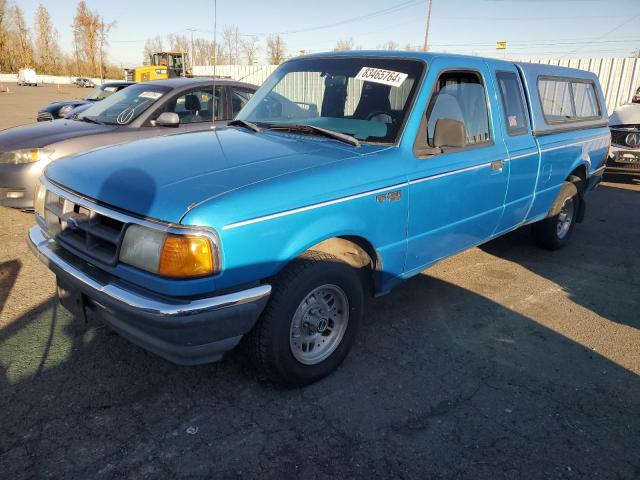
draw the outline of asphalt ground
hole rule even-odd
[[[35,87],[29,86],[19,86],[15,83],[1,83],[10,89],[8,93],[0,92],[0,129],[8,128],[13,126],[26,124],[35,122],[37,113],[41,108],[52,102],[83,98],[91,92],[91,89],[85,88],[80,88],[73,85],[61,85],[59,88],[54,85],[48,85]]]
[[[562,251],[548,252],[535,247],[526,228],[439,263],[368,306],[362,330],[349,357],[333,375],[305,389],[285,390],[259,382],[240,354],[233,353],[217,364],[192,367],[177,367],[127,342],[92,318],[85,325],[55,303],[55,277],[30,254],[24,240],[33,215],[0,207],[0,478],[133,478],[301,478],[638,479],[640,471],[640,179],[611,178],[590,197],[586,220],[575,229],[571,243]],[[36,96],[0,93],[0,128],[19,123],[12,103],[31,115],[46,99],[40,86]],[[51,88],[50,99],[59,98]]]

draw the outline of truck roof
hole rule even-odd
[[[311,54],[289,60],[294,61],[300,58],[308,59],[332,57],[365,57],[414,59],[426,62],[427,66],[436,59],[441,58],[473,59],[475,63],[482,60],[494,70],[499,70],[501,65],[517,66],[524,83],[526,94],[530,108],[533,131],[538,135],[579,128],[592,128],[606,124],[608,119],[606,103],[597,77],[593,72],[571,68],[545,64],[521,62],[485,57],[435,52],[405,51],[357,50],[344,52],[328,52]],[[598,98],[599,116],[587,119],[569,119],[561,121],[548,121],[545,117],[538,87],[538,83],[541,77],[555,77],[562,80],[568,79],[583,82],[593,83],[595,92]]]

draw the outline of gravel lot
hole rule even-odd
[[[640,478],[640,181],[616,179],[603,185],[591,197],[585,223],[578,226],[567,249],[551,253],[534,248],[526,228],[445,261],[370,304],[358,342],[342,367],[329,378],[303,390],[284,390],[260,384],[237,353],[214,365],[178,368],[110,333],[95,320],[81,324],[55,303],[54,276],[34,259],[25,245],[26,231],[33,222],[31,214],[0,208],[0,441],[0,478],[296,478]],[[23,89],[0,95],[0,129],[32,119],[39,106],[61,96],[52,88]],[[67,86],[68,95],[84,92]]]

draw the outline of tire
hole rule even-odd
[[[275,279],[270,300],[257,323],[246,338],[249,356],[252,364],[267,381],[291,387],[299,387],[308,385],[328,375],[339,366],[346,357],[354,341],[363,314],[364,302],[363,286],[358,271],[335,256],[315,251],[308,251],[288,265]]]
[[[571,182],[565,182],[562,187],[558,196],[551,209],[550,214],[547,218],[532,225],[532,231],[535,242],[541,247],[550,250],[556,250],[562,248],[568,243],[574,228],[578,214],[580,199],[576,185]]]

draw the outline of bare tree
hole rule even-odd
[[[352,38],[348,38],[350,39],[340,39],[337,43],[333,50],[334,52],[349,51],[354,50],[354,42]]]
[[[640,58],[640,48],[632,52],[631,56],[635,58]]]
[[[281,36],[277,34],[273,35],[269,35],[267,38],[266,43],[267,56],[269,63],[273,65],[277,65],[281,63],[285,60],[287,48],[285,43]]]
[[[153,53],[160,52],[164,50],[164,43],[163,39],[159,34],[154,37],[146,40],[144,48],[144,59],[143,64],[147,65],[150,61],[150,58]]]
[[[57,42],[58,32],[53,26],[48,10],[40,3],[36,10],[34,19],[35,33],[35,46],[36,58],[39,70],[57,74],[59,70],[58,61],[60,54],[59,46]]]
[[[100,66],[100,77],[102,81],[104,79],[105,63],[105,47],[109,45],[108,40],[108,36],[111,30],[117,25],[116,21],[108,22],[110,23],[105,22],[103,17],[99,16],[98,19],[98,42]]]
[[[11,60],[8,49],[9,31],[8,25],[9,23],[8,19],[9,15],[9,5],[7,0],[0,0],[0,71],[9,71],[11,67]]]
[[[168,39],[169,47],[171,51],[180,52],[188,52],[190,49],[190,42],[185,35],[169,34]]]
[[[396,42],[392,41],[389,41],[385,43],[377,46],[377,49],[382,50],[398,50],[400,45]]]
[[[258,58],[260,50],[259,41],[257,37],[253,36],[250,36],[241,42],[242,47],[242,51],[248,64],[254,64],[258,63]]]
[[[240,62],[241,43],[239,30],[237,26],[226,26],[222,33],[222,46],[224,53],[225,63],[233,65],[234,64],[239,64]]]
[[[29,31],[21,8],[17,5],[13,5],[9,11],[9,24],[13,26],[11,36],[13,43],[12,51],[20,67],[30,67],[34,66],[33,46],[31,40]]]

